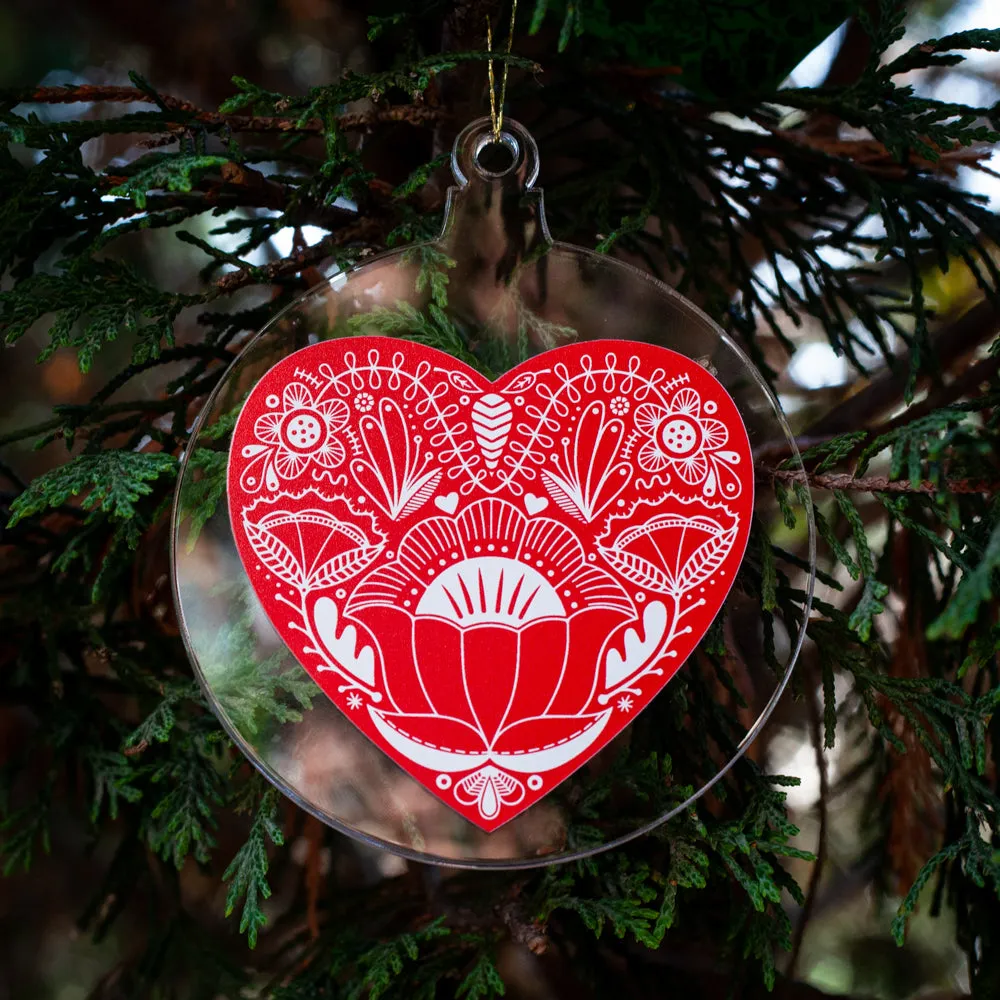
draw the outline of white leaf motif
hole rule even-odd
[[[269,512],[254,523],[244,514],[244,529],[251,546],[264,567],[281,581],[302,590],[314,590],[342,583],[369,567],[383,548],[383,539],[372,543],[361,529],[321,509],[309,509],[301,511],[278,510]]]
[[[688,559],[682,568],[676,583],[676,594],[682,594],[707,580],[719,569],[731,550],[737,536],[737,526],[735,525],[719,534],[709,537]]]
[[[313,571],[306,582],[306,589],[314,590],[337,585],[346,581],[366,569],[376,558],[383,548],[379,544],[350,549],[336,554]]]
[[[599,402],[587,406],[580,417],[572,440],[564,439],[561,453],[552,455],[552,469],[542,470],[542,479],[552,498],[564,511],[586,522],[591,522],[622,493],[629,481],[630,463],[619,460],[625,425],[619,418],[607,419],[604,404]]]
[[[416,480],[410,486],[410,497],[402,506],[399,516],[404,517],[420,508],[435,491],[443,473],[440,469],[435,469]]]
[[[656,565],[644,558],[626,550],[613,547],[598,546],[598,551],[608,563],[630,582],[642,588],[662,593],[672,593],[674,588],[673,578],[665,569]]]
[[[288,584],[297,587],[302,587],[305,581],[302,567],[297,557],[283,542],[265,527],[255,524],[245,519],[244,526],[247,537],[255,553],[267,569],[279,579]]]
[[[534,372],[525,372],[513,379],[502,391],[504,395],[515,395],[519,393],[525,392],[534,385],[538,377],[538,373]]]
[[[488,393],[479,398],[472,407],[471,416],[473,429],[487,468],[496,468],[509,436],[512,422],[512,409],[510,403],[502,396],[495,393]]]
[[[462,392],[475,392],[480,391],[475,381],[463,372],[453,370],[447,372],[447,377],[452,386]]]
[[[337,631],[339,620],[338,611],[335,603],[327,597],[322,597],[314,603],[313,618],[317,635],[334,660],[342,667],[368,685],[375,684],[375,665],[373,648],[369,645],[364,645],[358,650],[358,633],[354,625],[347,625],[338,637]]]
[[[731,551],[738,533],[738,522],[727,527],[704,515],[687,516],[670,513],[656,516],[647,521],[624,530],[610,546],[597,546],[601,556],[629,581],[643,588],[678,598],[707,580],[718,571]]]
[[[439,468],[427,469],[432,454],[422,451],[420,436],[412,438],[402,411],[393,399],[382,399],[377,415],[368,415],[361,420],[359,429],[365,455],[352,461],[351,469],[358,484],[393,521],[414,512],[432,496],[442,475]]]
[[[644,610],[642,620],[643,635],[641,638],[634,628],[628,628],[624,636],[624,655],[616,648],[609,649],[605,663],[605,683],[607,688],[613,688],[648,662],[657,650],[666,631],[667,621],[667,611],[665,605],[658,601],[651,601]]]
[[[581,502],[573,497],[569,491],[573,488],[563,479],[550,471],[542,469],[540,475],[552,499],[565,513],[579,520],[584,520],[584,515],[581,511]]]

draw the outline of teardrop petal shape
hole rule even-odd
[[[507,399],[496,393],[487,393],[480,397],[472,407],[471,419],[474,433],[487,469],[495,469],[508,439],[512,422],[512,408]]]

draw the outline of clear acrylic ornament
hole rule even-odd
[[[218,717],[237,746],[272,783],[307,811],[356,840],[412,859],[462,867],[526,867],[578,859],[650,832],[709,791],[751,746],[783,693],[804,640],[815,569],[814,531],[807,491],[788,491],[797,527],[790,528],[766,481],[753,491],[753,467],[764,456],[801,468],[793,438],[774,396],[750,360],[714,322],[668,286],[631,266],[585,249],[552,241],[545,224],[536,145],[525,128],[509,120],[496,144],[489,119],[479,119],[456,139],[443,233],[436,241],[375,257],[300,297],[251,340],[212,394],[196,423],[179,478],[172,525],[173,582],[179,622],[189,656]],[[467,522],[501,505],[508,512],[506,532],[524,535],[537,511],[571,541],[576,524],[602,525],[604,534],[580,532],[592,552],[566,578],[582,587],[596,574],[634,582],[629,599],[647,600],[631,630],[620,624],[615,654],[601,650],[606,686],[593,719],[616,722],[585,756],[545,773],[501,753],[453,780],[448,771],[455,747],[424,752],[424,772],[394,751],[397,744],[428,746],[388,717],[384,692],[373,690],[371,658],[360,657],[336,686],[300,665],[299,623],[282,618],[283,608],[306,599],[301,567],[289,570],[298,590],[272,579],[269,546],[293,530],[301,551],[318,539],[364,536],[334,517],[338,503],[361,517],[350,499],[329,499],[350,468],[381,478],[366,433],[410,407],[376,370],[434,370],[433,357],[409,342],[446,348],[497,381],[499,396],[475,372],[457,365],[437,382],[469,411],[462,448],[477,450],[478,477],[513,467],[510,407],[533,412],[521,384],[552,395],[552,372],[600,397],[603,371],[608,394],[591,407],[602,423],[582,447],[593,464],[612,441],[608,470],[630,468],[637,481],[687,484],[705,504],[665,489],[665,506],[690,516],[664,515],[652,499],[632,502],[633,520],[626,525],[622,490],[573,501],[557,435],[531,475],[537,494],[520,487],[505,501],[450,488],[445,478],[416,480],[410,502],[374,499],[384,508],[361,518],[365,526],[425,505],[424,521],[437,524],[464,504]],[[730,561],[721,610],[694,629],[698,643],[664,674],[653,662],[629,680],[624,664],[656,625],[646,593],[649,574],[635,553],[662,538],[688,539],[729,530]],[[760,594],[761,550],[772,543],[799,553],[790,583],[802,596],[764,611]],[[330,595],[312,603],[305,623],[344,648],[344,590],[324,580]],[[393,580],[410,533],[377,549],[355,548],[337,563],[365,558],[368,575]],[[482,606],[527,607],[504,583],[479,569]],[[390,617],[412,618],[400,596],[357,612],[357,632]],[[566,663],[543,697],[557,704],[580,657],[558,650],[558,635],[549,645]],[[671,379],[668,363],[639,389],[656,356],[648,347],[672,350],[684,377]],[[739,545],[718,511],[736,511],[740,489],[748,489]],[[464,675],[466,705],[486,713],[490,698]],[[289,492],[278,488],[310,470],[316,488]],[[723,429],[720,402],[694,385],[714,386],[734,415]],[[230,476],[220,498],[219,471],[232,445]],[[342,389],[323,402],[322,369]],[[374,740],[358,727],[356,710],[369,712]],[[453,587],[476,610],[464,581],[452,574]],[[433,686],[425,652],[420,697]],[[516,679],[508,684],[508,716],[518,697]],[[347,656],[362,650],[351,625]],[[743,427],[744,462],[732,448]],[[323,435],[340,428],[343,444],[330,437],[323,452]],[[535,709],[552,728],[557,712]],[[540,559],[536,592],[547,587]],[[509,802],[511,819],[496,815]]]

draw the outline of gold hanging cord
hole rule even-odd
[[[490,92],[491,119],[494,142],[500,142],[503,119],[503,111],[506,95],[509,63],[505,61],[504,65],[498,111],[493,61],[492,31],[489,17],[487,17],[487,44],[489,56],[488,65],[488,72]],[[509,57],[511,52],[518,0],[513,0],[510,21],[506,53]]]

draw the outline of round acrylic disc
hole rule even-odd
[[[200,416],[180,474],[173,525],[174,586],[182,631],[198,675],[231,738],[268,779],[299,804],[343,833],[410,858],[463,866],[527,866],[582,857],[650,831],[710,789],[747,750],[781,695],[803,640],[814,574],[813,530],[807,492],[800,488],[779,508],[769,483],[755,474],[763,454],[797,469],[798,454],[776,401],[754,366],[717,325],[666,285],[619,261],[551,240],[545,227],[534,142],[517,122],[505,126],[509,167],[494,172],[479,165],[490,127],[485,120],[471,124],[457,139],[444,232],[435,242],[380,256],[304,295],[253,339],[229,370]],[[776,589],[773,548],[796,549]]]

